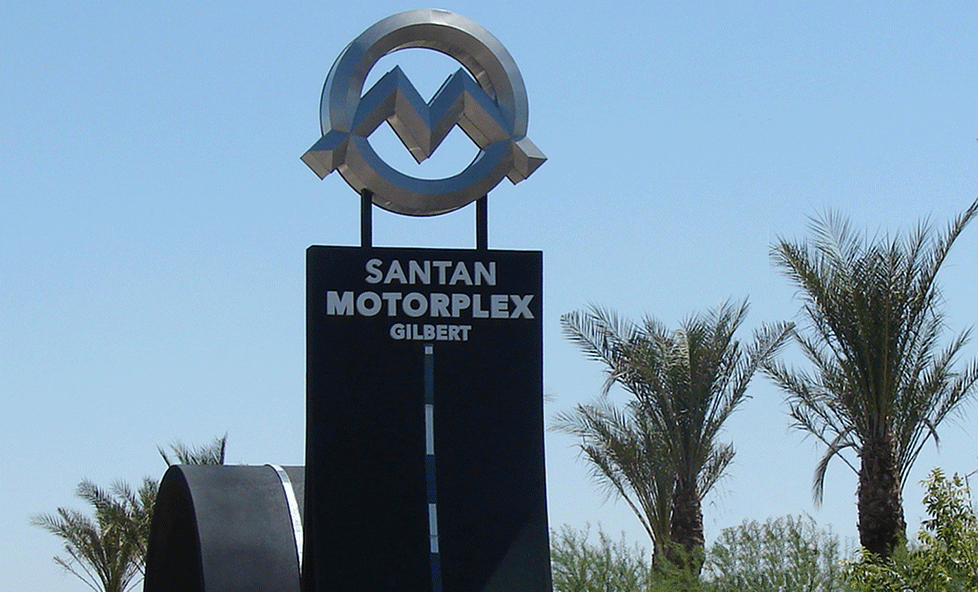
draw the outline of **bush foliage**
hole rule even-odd
[[[966,482],[956,475],[948,479],[940,469],[934,469],[925,483],[926,493],[923,501],[929,517],[923,521],[918,535],[919,543],[909,548],[900,549],[888,560],[884,561],[863,551],[860,561],[849,563],[846,570],[847,592],[874,592],[880,590],[927,592],[972,592],[978,589],[978,522]]]
[[[628,546],[623,539],[615,542],[599,529],[595,541],[590,536],[590,529],[575,530],[565,525],[552,537],[552,554],[555,592],[742,592],[838,592],[842,591],[840,574],[841,560],[838,537],[830,532],[818,529],[812,518],[790,517],[769,520],[764,523],[748,522],[736,527],[726,529],[706,553],[702,579],[664,561],[652,568],[641,548]]]
[[[717,592],[738,592],[746,590],[796,592],[835,592],[841,590],[841,559],[839,538],[830,531],[819,529],[811,517],[785,516],[764,522],[746,521],[741,526],[724,529],[708,552],[706,575],[711,584],[710,590]]]
[[[978,592],[978,519],[966,481],[957,475],[949,478],[939,469],[934,469],[925,483],[926,493],[923,502],[929,518],[923,520],[916,544],[897,547],[891,557],[884,560],[862,549],[855,560],[844,561],[838,537],[829,530],[819,529],[811,517],[781,517],[761,523],[749,520],[736,527],[725,529],[706,552],[701,579],[665,561],[653,568],[640,546],[629,547],[623,539],[615,543],[599,529],[595,541],[588,528],[579,531],[565,525],[551,539],[555,592],[952,592]]]

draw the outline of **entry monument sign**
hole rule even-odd
[[[528,110],[524,83],[512,58],[498,40],[474,22],[445,10],[413,10],[384,19],[365,31],[342,52],[326,78],[321,105],[322,136],[301,158],[321,178],[336,170],[362,198],[363,234],[361,247],[313,246],[307,250],[307,421],[302,563],[303,588],[308,592],[386,590],[445,592],[549,591],[551,587],[543,446],[542,372],[542,253],[487,249],[485,195],[506,176],[515,183],[526,179],[546,159],[527,137]],[[371,204],[403,215],[430,216],[452,211],[477,201],[480,237],[476,249],[374,248],[370,231]],[[367,138],[385,120],[419,163],[431,155],[456,124],[480,147],[473,162],[452,178],[433,180],[411,178],[381,161]],[[365,78],[379,58],[403,48],[428,48],[454,57],[462,66],[427,103],[400,69],[395,67],[364,93]]]
[[[336,169],[361,196],[361,247],[310,246],[307,252],[307,401],[306,466],[171,466],[163,477],[154,510],[146,562],[144,592],[377,592],[551,592],[543,446],[542,377],[542,253],[488,249],[485,194],[505,177],[516,183],[528,177],[546,159],[526,136],[528,113],[524,83],[510,55],[494,37],[474,22],[443,10],[416,10],[395,15],[372,26],[345,49],[326,78],[321,111],[322,136],[302,158],[321,178]],[[477,249],[374,248],[369,224],[373,205],[404,215],[431,216],[457,209],[475,201]],[[436,180],[415,179],[391,168],[376,155],[366,138],[386,120],[419,162],[430,155],[457,124],[481,149],[475,159],[457,176]],[[366,76],[381,56],[412,46],[442,51],[463,65],[427,103],[397,67],[363,93]]]

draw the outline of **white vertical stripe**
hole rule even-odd
[[[302,564],[303,533],[301,517],[291,481],[286,472],[281,466],[268,464],[277,474],[283,487],[291,520],[297,556],[298,564],[301,570]]]
[[[429,531],[430,553],[438,553],[438,539],[437,516],[437,509],[436,504],[430,503],[428,505]]]
[[[431,404],[425,404],[425,428],[426,450],[427,455],[435,455],[434,442],[434,428],[433,424],[434,418],[433,419],[434,406]]]
[[[438,532],[437,525],[437,509],[436,504],[432,503],[428,503],[429,525],[429,534],[432,536],[437,536]]]

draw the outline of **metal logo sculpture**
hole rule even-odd
[[[515,184],[527,178],[547,159],[527,137],[528,105],[523,79],[513,59],[500,42],[485,29],[469,19],[444,10],[424,9],[404,12],[379,21],[348,45],[332,66],[322,92],[320,120],[323,135],[301,158],[322,179],[336,169],[357,192],[370,191],[376,205],[394,213],[416,216],[429,216],[450,212],[479,199],[506,177]],[[419,164],[429,157],[457,124],[481,150],[463,172],[448,178],[431,180],[412,177],[393,169],[377,155],[366,138],[386,120]],[[447,79],[429,102],[425,101],[397,66],[361,96],[367,74],[380,58],[404,48],[427,48],[445,53],[465,66]]]

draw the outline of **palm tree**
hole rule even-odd
[[[945,234],[935,235],[930,225],[921,222],[911,234],[873,239],[856,233],[846,220],[831,214],[812,220],[812,242],[793,243],[780,238],[771,251],[774,261],[799,289],[808,328],[795,339],[814,368],[812,372],[791,369],[779,362],[768,363],[765,370],[786,393],[794,426],[815,436],[827,449],[815,469],[813,493],[817,504],[822,500],[826,470],[833,457],[840,457],[858,476],[858,525],[862,547],[885,559],[906,536],[901,493],[915,459],[928,439],[938,442],[937,427],[971,395],[978,378],[978,360],[959,373],[952,367],[970,333],[966,330],[942,348],[939,342],[945,324],[936,277],[957,237],[978,212],[978,200],[950,224]],[[840,454],[850,448],[860,457],[859,468]]]
[[[86,479],[77,486],[76,495],[91,505],[94,511],[94,519],[78,511],[59,507],[54,514],[39,514],[30,519],[31,524],[41,527],[62,539],[66,557],[55,557],[54,562],[83,581],[96,592],[126,592],[134,587],[143,574],[153,511],[158,491],[158,481],[147,476],[135,492],[126,482],[116,481],[107,491]],[[209,444],[198,447],[189,447],[177,442],[170,445],[176,463],[172,462],[166,452],[159,446],[158,451],[168,466],[175,464],[224,464],[227,434]]]
[[[635,401],[628,402],[625,411],[618,410],[606,398],[589,405],[579,405],[571,412],[559,414],[555,420],[554,428],[579,438],[581,452],[590,465],[592,478],[607,491],[608,496],[617,495],[625,501],[638,518],[653,543],[652,566],[659,565],[663,552],[669,540],[670,515],[674,477],[671,465],[667,460],[660,432],[650,424],[651,418],[644,414],[641,406]]]
[[[611,485],[610,490],[624,497],[646,525],[658,553],[662,547],[672,560],[699,572],[704,543],[701,501],[724,474],[734,455],[734,446],[717,442],[723,423],[747,397],[746,390],[755,371],[778,350],[790,331],[789,324],[780,323],[755,331],[753,342],[744,348],[733,337],[748,312],[747,300],[737,303],[729,301],[703,314],[689,316],[672,332],[656,319],[648,318],[640,325],[621,320],[613,313],[594,307],[583,313],[571,313],[561,318],[565,334],[591,358],[605,364],[606,377],[601,400],[593,405],[580,405],[572,412],[558,417],[556,429],[581,437],[581,448],[599,479]],[[605,397],[616,383],[634,396],[619,413]],[[629,454],[618,454],[619,436],[631,445],[622,449]],[[629,428],[617,432],[601,430],[604,426]],[[649,503],[635,503],[644,491]],[[668,536],[663,532],[662,525],[668,515]],[[670,548],[673,543],[683,552]]]
[[[94,511],[94,519],[74,510],[59,507],[55,514],[43,514],[32,517],[31,523],[47,530],[63,540],[66,557],[55,557],[55,562],[80,579],[97,592],[125,592],[136,584],[143,568],[151,516],[158,483],[146,477],[138,490],[134,491],[125,483],[117,482],[107,491],[87,480],[81,481],[76,490],[76,495],[91,505]]]

